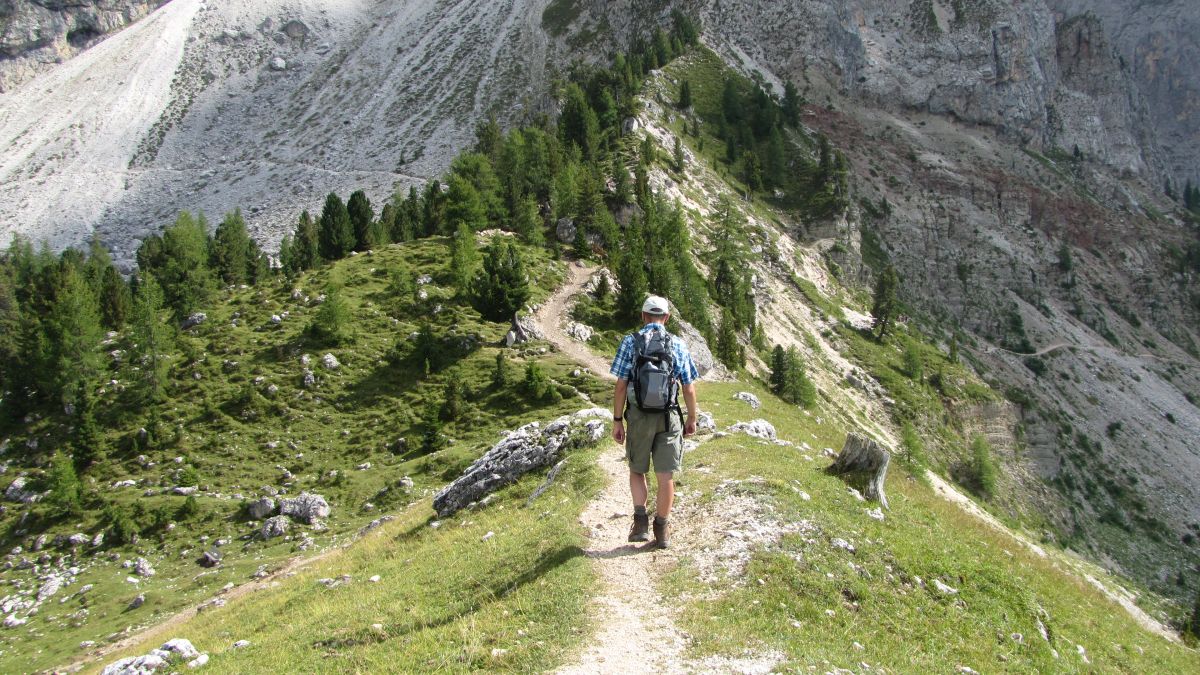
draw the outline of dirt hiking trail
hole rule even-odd
[[[610,362],[598,356],[583,343],[566,334],[563,324],[569,320],[569,309],[576,296],[582,294],[585,285],[598,268],[579,261],[568,262],[567,277],[563,284],[533,315],[533,319],[547,340],[563,353],[590,370],[598,376],[611,379],[609,372]]]

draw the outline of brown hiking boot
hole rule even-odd
[[[648,514],[639,514],[635,513],[633,517],[633,523],[628,537],[628,541],[633,542],[645,542],[649,540],[648,532],[649,524],[649,518]]]
[[[667,520],[661,520],[656,517],[653,524],[653,529],[656,548],[665,549],[669,548],[669,529]]]

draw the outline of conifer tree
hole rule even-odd
[[[80,388],[84,387],[98,375],[101,361],[97,348],[103,334],[95,298],[82,275],[75,267],[69,266],[63,269],[58,291],[46,323],[52,358],[51,363],[54,370],[54,389],[64,402],[74,402]]]
[[[353,337],[352,318],[348,304],[342,296],[341,288],[335,284],[331,284],[325,291],[326,298],[320,306],[309,327],[309,332],[318,340],[327,345],[341,345],[350,342]]]
[[[216,280],[208,264],[209,242],[206,223],[203,214],[195,218],[186,212],[182,212],[175,224],[165,230],[162,237],[161,252],[161,268],[150,268],[160,282],[166,303],[180,320],[209,300]]]
[[[876,341],[881,342],[891,329],[893,321],[898,313],[898,303],[897,296],[898,278],[893,266],[889,264],[878,278],[874,290],[874,304],[871,312],[874,319],[874,328],[877,332]]]
[[[816,389],[806,373],[797,349],[794,345],[788,352],[789,379],[787,388],[788,400],[805,408],[811,408],[816,402]]]
[[[502,241],[503,237],[497,237],[488,245],[482,268],[476,277],[474,287],[474,306],[484,317],[496,321],[508,320],[528,301],[530,294],[524,263],[518,250],[512,242]]]
[[[955,364],[959,362],[959,350],[957,337],[955,334],[951,339],[949,347],[949,354],[948,359],[950,363]]]
[[[742,177],[747,187],[752,193],[761,190],[763,186],[763,179],[761,163],[756,153],[748,149],[742,156]]]
[[[510,214],[510,210],[503,197],[502,186],[491,160],[483,154],[470,152],[461,154],[452,161],[451,173],[462,177],[475,189],[485,214],[482,225],[475,229],[485,229],[490,225],[495,225],[506,221]],[[515,165],[515,178],[519,178],[520,167]],[[450,216],[452,223],[454,216]]]
[[[216,228],[212,242],[211,261],[212,267],[223,283],[230,285],[245,284],[248,280],[252,263],[252,243],[239,208],[233,212],[228,214]]]
[[[692,93],[690,83],[687,79],[684,79],[681,84],[678,105],[679,109],[686,110],[692,107]]]
[[[448,370],[446,381],[443,388],[443,399],[439,414],[441,421],[453,421],[459,418],[465,406],[465,400],[468,395],[462,375],[456,368]]]
[[[475,276],[480,259],[476,244],[474,231],[463,222],[459,222],[457,230],[451,242],[450,273],[453,285],[460,296],[465,296],[470,289],[470,285]]]
[[[573,143],[578,146],[584,158],[590,160],[595,159],[599,148],[599,121],[595,112],[589,104],[586,95],[578,84],[571,83],[566,86],[563,107],[559,122],[563,143],[568,145]]]
[[[103,457],[102,442],[102,436],[95,418],[94,399],[89,388],[84,387],[80,392],[76,405],[75,414],[75,429],[71,439],[73,464],[78,474],[82,472]]]
[[[442,425],[440,413],[440,406],[437,401],[431,400],[428,404],[424,413],[421,424],[421,451],[425,454],[430,454],[445,447],[446,440],[442,432]]]
[[[287,279],[294,279],[300,272],[297,261],[296,248],[292,234],[285,234],[281,240],[279,248],[278,257],[281,270]]]
[[[790,79],[785,82],[782,109],[783,119],[790,127],[795,127],[799,125],[800,108],[802,104],[798,91],[794,83]]]
[[[532,196],[526,196],[519,202],[514,218],[514,230],[519,236],[522,242],[528,245],[539,246],[544,244],[544,227],[537,202]]]
[[[51,466],[47,479],[47,486],[49,490],[46,501],[55,515],[60,516],[77,516],[83,513],[83,486],[77,475],[72,461],[61,453],[56,453],[51,460]]]
[[[625,252],[620,259],[617,272],[619,289],[616,309],[618,320],[622,323],[633,322],[638,318],[641,307],[649,291],[644,265],[644,249],[634,227],[634,233]]]
[[[716,354],[717,358],[728,367],[735,369],[745,366],[745,357],[743,348],[738,339],[733,320],[728,311],[723,311],[720,328],[718,333]]]
[[[476,188],[464,177],[458,174],[451,174],[448,182],[449,186],[446,195],[446,205],[445,222],[457,228],[460,223],[466,225],[472,232],[487,229],[488,217],[482,200]]]
[[[294,240],[295,254],[295,266],[297,271],[312,269],[320,259],[320,247],[318,229],[317,224],[306,209],[300,216]]]
[[[769,378],[769,383],[771,391],[777,395],[782,396],[787,380],[787,354],[783,346],[776,344],[772,351],[771,366],[771,370]]]
[[[119,330],[124,326],[129,314],[131,302],[130,288],[115,267],[110,264],[104,270],[101,281],[100,294],[100,305],[102,326],[111,330]]]
[[[622,161],[619,153],[614,153],[612,160],[612,171],[614,186],[614,198],[617,205],[621,205],[628,204],[633,198],[632,188],[629,175]]]
[[[166,386],[169,350],[171,339],[171,328],[162,321],[164,298],[161,288],[153,275],[143,272],[139,276],[130,317],[133,341],[129,363],[138,369],[125,376],[134,382],[143,402],[152,403],[159,401]]]
[[[331,192],[327,196],[318,227],[318,239],[320,256],[326,260],[337,260],[343,258],[354,249],[356,241],[353,225],[347,208],[337,194]]]
[[[676,172],[683,174],[685,166],[685,155],[680,137],[676,136],[674,139],[674,149],[673,153],[674,165]]]
[[[347,204],[347,212],[354,231],[355,242],[354,251],[365,251],[371,249],[380,243],[377,239],[377,232],[374,228],[374,213],[369,200],[363,190],[357,190],[351,194]]]
[[[503,352],[499,351],[496,355],[494,368],[492,376],[492,386],[496,389],[502,389],[507,386],[510,380],[510,367],[506,358]]]

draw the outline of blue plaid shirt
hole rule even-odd
[[[681,384],[687,385],[692,383],[698,379],[699,375],[686,344],[676,336],[672,336],[671,345],[674,362],[673,366],[674,374]],[[626,335],[620,345],[609,372],[620,379],[630,381],[632,372],[634,353],[634,335]],[[666,331],[665,327],[661,324],[651,322],[647,324],[640,330],[639,334],[654,330]]]

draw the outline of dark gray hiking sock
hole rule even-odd
[[[666,524],[668,519],[663,517],[655,515],[654,522],[658,524]]]
[[[635,515],[643,515],[641,516],[647,515],[646,506],[634,506],[634,511]]]

